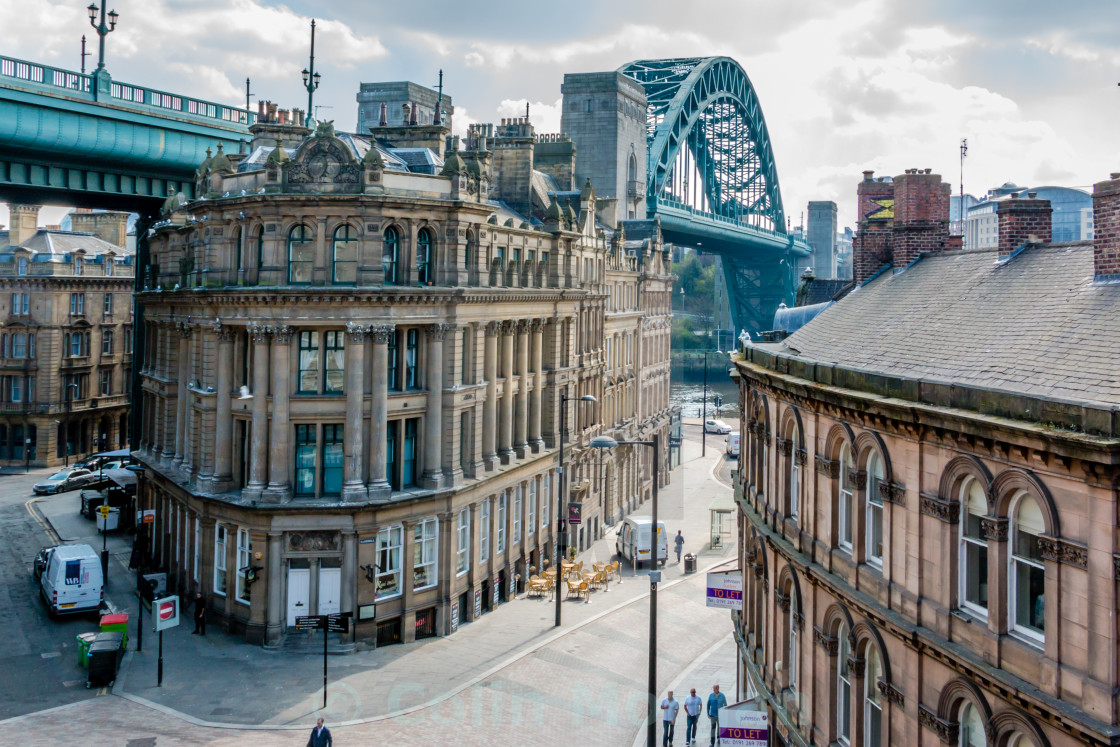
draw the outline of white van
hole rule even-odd
[[[740,432],[733,432],[728,434],[725,440],[726,454],[734,458],[738,458],[740,454]]]
[[[652,523],[651,517],[627,517],[619,529],[616,536],[616,552],[627,561],[638,564],[644,561],[651,564],[650,545],[650,531]],[[658,522],[658,543],[660,566],[664,565],[668,557],[668,540],[664,522]]]
[[[102,569],[99,556],[90,545],[82,544],[56,546],[42,551],[36,563],[41,572],[40,581],[40,591],[51,615],[87,613],[97,610],[103,602],[104,592]]]

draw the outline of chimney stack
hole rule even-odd
[[[998,249],[1000,258],[1005,259],[1026,243],[1047,243],[1051,241],[1052,223],[1052,212],[1050,200],[1035,199],[1033,192],[1028,198],[1020,198],[1013,194],[1008,198],[997,202],[996,209],[998,224]]]
[[[894,213],[891,244],[891,262],[896,271],[903,269],[923,253],[944,251],[949,242],[949,210],[951,186],[942,182],[941,177],[928,169],[911,169],[894,179]]]
[[[1109,180],[1095,184],[1093,190],[1094,250],[1094,280],[1120,281],[1120,172],[1110,174]]]
[[[863,172],[863,181],[859,184],[857,192],[858,227],[853,243],[853,280],[858,285],[874,275],[882,266],[890,261],[890,245],[891,227],[894,214],[894,183],[889,179],[875,179],[871,170]]]
[[[37,220],[41,206],[35,205],[23,205],[9,204],[9,219],[10,225],[8,242],[12,247],[21,245],[35,235],[38,227]]]

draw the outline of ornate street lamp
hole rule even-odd
[[[313,95],[315,90],[319,87],[321,75],[314,70],[314,54],[315,32],[316,23],[314,18],[311,23],[311,36],[310,57],[309,68],[302,69],[302,76],[303,84],[308,93],[308,102],[304,125],[310,127],[313,109]]]
[[[105,44],[105,37],[115,29],[119,15],[114,9],[108,13],[108,26],[106,22],[105,0],[101,0],[100,7],[92,2],[87,9],[91,25],[99,35],[99,62],[96,70],[104,70]],[[98,23],[98,15],[100,15],[100,20]]]

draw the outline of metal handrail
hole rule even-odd
[[[110,96],[117,101],[176,112],[185,115],[245,125],[255,122],[255,113],[247,110],[136,85],[114,81],[111,86]],[[93,95],[92,85],[93,76],[0,55],[0,79],[11,78],[50,88],[63,90],[74,93]]]

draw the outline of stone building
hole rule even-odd
[[[753,689],[769,710],[781,744],[1018,746],[1114,745],[1120,737],[1120,662],[1117,621],[1120,542],[1117,531],[1120,380],[1115,376],[1120,347],[1120,173],[1094,187],[1096,242],[1049,243],[1047,201],[1009,198],[999,212],[1001,245],[990,250],[950,251],[933,212],[919,213],[917,228],[899,220],[900,204],[940,204],[938,176],[913,171],[893,180],[894,220],[863,210],[855,262],[871,279],[783,340],[743,346],[736,361],[746,438],[737,483],[745,609],[733,617],[744,690]],[[867,174],[860,191],[884,202],[883,183]],[[930,249],[912,255],[914,241]]]
[[[603,465],[586,443],[603,432],[637,440],[668,429],[669,261],[654,222],[609,230],[595,223],[595,191],[588,185],[571,205],[552,199],[539,220],[490,198],[505,176],[493,167],[492,125],[473,126],[463,149],[441,123],[371,127],[374,136],[336,134],[328,122],[311,132],[268,113],[251,128],[255,139],[247,156],[214,153],[199,168],[197,202],[171,196],[149,240],[151,261],[144,292],[143,421],[136,458],[148,468],[144,501],[157,512],[150,548],[174,589],[207,593],[212,614],[250,641],[275,645],[290,639],[297,615],[352,612],[359,645],[380,645],[451,632],[511,598],[520,583],[552,557],[561,493],[557,468],[562,408],[567,407],[566,464],[573,500],[583,503],[583,524],[570,530],[570,543],[582,550],[649,494],[653,478],[642,454],[621,447]]]
[[[0,465],[41,467],[61,465],[93,452],[124,447],[128,437],[129,394],[131,390],[133,252],[125,248],[128,213],[77,211],[70,215],[73,231],[37,227],[39,205],[10,205],[11,229],[0,232],[0,383]]]

